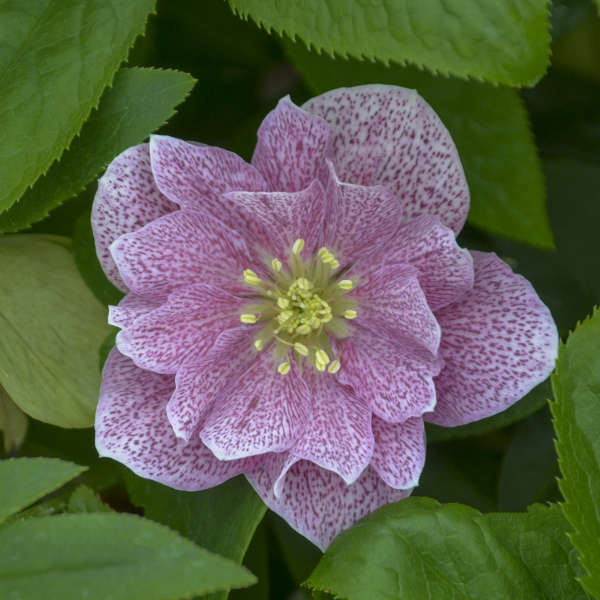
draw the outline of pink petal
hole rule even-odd
[[[289,523],[291,527],[307,538],[324,551],[333,539],[340,533],[351,526],[359,519],[383,505],[401,500],[409,496],[412,490],[396,490],[386,485],[372,467],[368,467],[352,485],[347,485],[341,477],[308,461],[300,461],[294,464],[285,475],[279,496],[275,496],[274,485],[280,474],[280,463],[271,469],[267,459],[264,467],[251,472],[246,475],[251,484],[267,505]]]
[[[229,460],[271,452],[280,452],[289,448],[303,431],[310,416],[310,398],[308,389],[295,368],[286,375],[279,374],[272,354],[266,350],[258,353],[250,368],[243,372],[237,372],[237,378],[224,388],[215,400],[213,409],[200,432],[201,439],[213,452],[216,456],[224,460]]]
[[[128,148],[113,160],[98,183],[98,188],[93,202],[91,220],[95,241],[97,255],[107,277],[120,289],[124,291],[129,290],[121,277],[110,253],[109,248],[113,241],[123,234],[135,231],[157,218],[176,210],[178,207],[161,194],[156,186],[150,165],[148,143]]]
[[[108,306],[109,310],[108,323],[116,327],[125,328],[131,326],[136,319],[157,308],[161,305],[158,301],[140,296],[134,293],[129,293],[121,300],[117,306]]]
[[[396,489],[412,489],[418,485],[419,478],[425,462],[425,433],[423,420],[419,418],[412,418],[403,423],[391,424],[374,416],[373,423],[373,430],[375,441],[375,446],[371,465],[385,483]]]
[[[341,182],[336,175],[332,162],[328,161],[327,199],[328,199],[327,216],[325,223],[325,244],[332,249],[343,264],[347,264],[367,252],[372,252],[374,246],[381,245],[396,232],[404,218],[401,207],[394,193],[388,187],[379,185],[369,187]]]
[[[176,289],[162,306],[136,319],[128,328],[121,331],[117,337],[117,346],[121,353],[131,358],[137,366],[160,373],[175,373],[191,353],[197,356],[210,349],[221,332],[239,323],[239,315],[241,311],[241,300],[217,287],[200,283]]]
[[[232,291],[247,289],[242,286],[242,274],[248,255],[247,247],[239,235],[214,218],[195,211],[180,210],[153,221],[138,231],[121,236],[111,245],[111,252],[123,279],[131,290],[142,295],[163,296],[180,286],[200,282],[210,283]]]
[[[331,157],[331,139],[334,131],[322,118],[309,114],[292,103],[288,96],[279,101],[278,105],[264,120],[257,133],[258,141],[251,163],[262,173],[273,191],[299,191],[306,187],[323,172],[325,159]]]
[[[359,284],[350,296],[358,300],[358,315],[356,323],[369,330],[403,344],[406,349],[410,346],[424,349],[432,355],[436,355],[439,347],[441,331],[437,321],[428,304],[418,279],[419,272],[415,267],[399,263],[395,260],[395,256],[391,253],[377,256],[376,262],[368,257],[351,272],[359,276]]]
[[[411,218],[425,214],[437,215],[443,223],[458,233],[465,222],[469,206],[469,191],[457,151],[448,131],[432,109],[414,90],[385,85],[366,85],[357,87],[336,89],[309,100],[302,108],[323,118],[336,130],[333,142],[334,160],[337,172],[343,181],[364,185],[387,184],[398,198],[404,218]]]
[[[434,409],[436,402],[436,393],[433,377],[439,373],[442,363],[429,357],[417,357],[410,346],[405,350],[397,341],[393,342],[386,336],[380,336],[360,327],[356,327],[352,336],[341,341],[340,348],[342,367],[336,376],[340,382],[353,388],[355,394],[369,406],[376,415],[391,423],[401,423],[412,417],[417,417]]]
[[[256,460],[220,462],[198,439],[188,444],[176,438],[166,417],[165,406],[174,388],[174,377],[154,373],[140,369],[128,358],[113,349],[105,365],[99,403],[96,415],[96,446],[100,456],[112,458],[126,465],[137,474],[177,489],[194,491],[212,487],[256,465]]]
[[[312,415],[303,434],[289,452],[296,458],[309,460],[324,468],[335,472],[340,475],[345,482],[349,484],[355,481],[370,462],[373,451],[373,435],[371,429],[371,408],[356,397],[351,390],[341,385],[328,373],[320,374],[312,370],[306,370],[304,375],[310,387],[312,396]]]
[[[242,232],[247,243],[255,252],[255,256],[262,256],[262,250],[268,250],[271,257],[284,257],[288,255],[295,240],[299,238],[306,239],[304,254],[308,256],[322,241],[322,226],[325,214],[325,202],[324,191],[321,184],[315,180],[304,190],[297,192],[232,192],[222,196],[222,203],[228,214],[226,224],[236,231]]]
[[[178,371],[175,378],[176,388],[167,405],[167,415],[176,436],[189,441],[208,415],[216,397],[229,383],[247,370],[256,357],[256,352],[252,344],[252,337],[259,325],[254,328],[246,326],[227,330],[222,333],[208,351],[187,361]]]
[[[158,187],[163,194],[183,208],[208,213],[217,218],[222,217],[223,209],[220,205],[220,194],[236,190],[264,191],[268,189],[266,181],[256,169],[235,154],[224,149],[188,142],[167,136],[153,135],[150,140],[150,153],[153,173]]]
[[[493,415],[507,408],[522,397],[536,385],[548,377],[556,359],[558,346],[558,334],[549,310],[541,301],[530,283],[520,275],[514,274],[510,268],[493,253],[473,252],[475,275],[474,288],[461,301],[446,307],[436,313],[443,332],[440,352],[446,366],[435,380],[438,400],[435,411],[426,416],[426,420],[445,426],[461,425]]]

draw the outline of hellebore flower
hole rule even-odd
[[[328,92],[298,107],[285,97],[262,123],[251,165],[226,150],[158,135],[116,157],[100,181],[91,216],[98,255],[108,277],[127,294],[119,305],[110,307],[109,321],[122,329],[104,370],[95,425],[98,452],[122,462],[138,474],[181,490],[205,490],[243,472],[266,504],[322,549],[342,530],[381,505],[407,497],[418,482],[425,458],[424,419],[447,427],[463,424],[501,412],[549,375],[557,353],[557,332],[550,314],[529,283],[493,254],[462,250],[455,241],[469,210],[468,187],[453,141],[435,113],[415,91],[390,86],[372,85]]]

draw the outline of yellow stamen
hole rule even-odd
[[[276,272],[280,272],[282,267],[282,264],[280,260],[276,258],[273,258],[271,262],[272,269]]]
[[[320,257],[321,261],[326,264],[335,262],[335,255],[330,252],[326,251],[328,252],[322,254]]]
[[[303,344],[299,342],[295,342],[293,347],[300,355],[304,356],[308,356],[309,352],[308,348]]]
[[[327,365],[330,361],[328,354],[324,351],[324,350],[321,349],[317,350],[315,354],[316,362],[318,363],[322,363],[323,365]]]
[[[311,328],[310,326],[306,324],[302,324],[296,328],[296,332],[301,335],[306,335],[310,333],[311,332]]]
[[[312,287],[310,282],[306,278],[302,277],[296,280],[296,282],[297,286],[302,290],[306,291],[308,290]]]
[[[317,360],[315,365],[317,369],[317,370],[322,372],[325,371],[327,365]]]
[[[289,373],[290,369],[290,365],[289,361],[285,361],[280,364],[277,368],[278,372],[283,375]]]
[[[336,359],[330,363],[327,369],[329,373],[333,374],[337,373],[340,370],[341,364],[339,360],[340,359]]]
[[[292,251],[294,255],[298,255],[302,252],[304,245],[305,241],[301,238],[297,238],[299,239],[296,239],[292,247]]]
[[[259,339],[258,339],[254,341],[254,346],[257,351],[261,351],[263,347],[263,340]]]
[[[344,311],[343,316],[347,319],[352,319],[356,318],[357,314],[357,311],[352,309],[348,309]]]
[[[338,287],[343,290],[350,290],[352,289],[354,284],[352,280],[346,279],[345,279],[338,282]]]
[[[334,269],[335,269],[339,268],[340,264],[338,260],[334,259],[329,263],[331,268]]]
[[[240,316],[240,320],[242,323],[249,324],[253,324],[257,322],[257,316],[253,314],[245,313]]]
[[[288,299],[283,297],[279,297],[277,301],[277,305],[282,309],[285,309],[289,307],[290,303]]]
[[[255,272],[250,269],[244,269],[243,274],[244,280],[247,284],[256,286],[261,284],[262,283],[260,279]]]

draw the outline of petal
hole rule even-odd
[[[333,134],[331,127],[321,118],[310,114],[293,104],[288,96],[279,101],[278,105],[264,120],[257,133],[258,140],[251,163],[262,173],[273,191],[298,191],[308,186],[323,171],[325,159],[331,157],[331,141]]]
[[[337,172],[343,181],[363,185],[387,184],[397,197],[405,219],[425,214],[437,215],[443,223],[458,233],[465,222],[469,206],[468,187],[456,148],[448,131],[430,106],[413,90],[387,85],[365,85],[352,88],[336,89],[309,100],[302,108],[323,118],[336,130],[333,142],[334,160]]]
[[[327,374],[320,374],[312,370],[306,370],[304,374],[312,393],[312,414],[305,431],[289,452],[294,457],[311,461],[324,468],[336,472],[348,484],[354,482],[368,465],[373,453],[373,435],[371,429],[371,409],[355,396],[351,390],[340,385],[334,378]]]
[[[415,267],[397,263],[394,256],[390,254],[378,255],[376,263],[368,258],[351,271],[359,276],[359,284],[350,295],[358,301],[358,317],[356,321],[361,326],[402,345],[407,349],[410,345],[417,350],[421,348],[435,356],[439,347],[441,331],[437,321],[428,304],[418,279],[419,272]]]
[[[445,426],[460,425],[490,416],[507,408],[522,397],[536,385],[548,377],[556,359],[558,347],[558,334],[549,310],[541,301],[530,283],[520,275],[514,274],[510,268],[493,253],[473,252],[475,275],[474,289],[459,302],[446,307],[436,313],[443,332],[440,353],[445,362],[445,367],[436,379],[438,401],[434,412],[426,416],[426,420]]]
[[[260,326],[252,327],[245,326],[226,330],[217,338],[212,348],[199,356],[195,354],[191,361],[186,361],[176,374],[176,388],[167,405],[167,415],[176,436],[189,441],[208,415],[219,392],[241,373],[245,372],[257,356],[252,345],[252,336]]]
[[[391,423],[401,423],[412,417],[417,417],[434,409],[436,402],[436,393],[433,377],[438,374],[441,368],[441,361],[425,357],[417,357],[410,346],[405,351],[398,342],[393,342],[385,336],[380,336],[357,326],[352,336],[339,342],[342,366],[337,375],[338,380],[343,384],[351,386],[355,394],[369,406],[376,415]]]
[[[262,250],[268,250],[272,257],[283,258],[288,255],[295,240],[301,238],[306,240],[304,254],[309,255],[322,241],[322,226],[325,214],[325,200],[324,191],[320,182],[315,180],[304,190],[297,192],[232,192],[223,196],[222,201],[228,212],[227,225],[237,231],[242,232],[247,243],[255,252],[256,256],[262,258]]]
[[[152,135],[150,139],[150,153],[152,168],[158,189],[168,198],[183,208],[208,213],[219,219],[224,209],[220,205],[220,195],[225,192],[236,190],[246,190],[259,191],[268,189],[266,181],[254,167],[235,154],[221,148],[186,142],[169,136]]]
[[[374,246],[382,244],[396,232],[400,224],[404,219],[401,208],[394,193],[386,186],[365,186],[341,182],[336,175],[332,162],[328,161],[327,200],[328,198],[327,215],[325,222],[325,245],[332,248],[343,264],[347,264],[367,252],[371,252]]]
[[[180,210],[153,221],[138,231],[121,236],[111,245],[111,252],[121,275],[130,289],[141,295],[164,296],[179,286],[202,282],[219,286],[232,291],[242,290],[241,275],[249,252],[239,235],[214,218],[195,211]]]
[[[96,445],[100,456],[112,458],[124,464],[137,474],[180,490],[199,490],[212,487],[242,472],[256,466],[256,461],[219,461],[198,439],[188,444],[176,438],[166,417],[165,405],[174,387],[174,376],[156,374],[136,367],[130,359],[113,350],[107,360],[103,373],[103,380],[96,416]]]
[[[289,523],[291,527],[307,538],[324,551],[333,539],[344,530],[352,526],[356,521],[385,504],[401,500],[409,496],[412,490],[396,490],[386,485],[373,468],[368,467],[352,485],[347,485],[341,477],[308,461],[298,461],[286,472],[279,496],[275,496],[274,485],[280,474],[279,464],[273,469],[269,468],[269,461],[265,461],[265,466],[246,474],[251,484],[267,505]]]
[[[371,465],[385,483],[391,487],[398,489],[412,489],[418,485],[420,475],[425,463],[425,433],[423,420],[419,418],[412,418],[403,423],[391,424],[374,416],[373,423],[373,430],[375,441],[375,446]]]
[[[121,277],[110,253],[109,248],[115,239],[124,234],[137,230],[146,224],[166,214],[175,211],[178,207],[161,194],[156,186],[150,165],[148,143],[128,148],[113,160],[98,183],[98,187],[92,207],[91,221],[98,258],[107,277],[120,289],[124,291],[128,289]]]
[[[137,366],[160,373],[175,373],[187,357],[192,353],[197,356],[210,349],[221,332],[239,323],[241,300],[217,287],[203,284],[195,284],[178,289],[169,296],[165,304],[135,320],[129,327],[118,334],[116,343],[121,353],[131,358]]]
[[[138,295],[134,293],[129,293],[121,300],[117,306],[108,306],[109,310],[108,323],[116,327],[125,328],[131,326],[136,319],[157,308],[161,304],[157,300],[149,299]]]
[[[303,431],[310,416],[310,400],[308,388],[299,375],[296,368],[286,375],[279,374],[272,354],[266,349],[258,354],[250,367],[244,372],[238,372],[238,377],[220,392],[214,403],[214,408],[200,432],[201,439],[213,452],[216,456],[224,460],[229,460],[271,452],[280,452],[288,449]]]

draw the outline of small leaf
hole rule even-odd
[[[256,580],[246,569],[201,548],[165,527],[133,515],[110,513],[93,513],[31,518],[0,528],[0,588],[7,597],[23,600],[38,600],[43,597],[94,600],[172,600],[213,591],[251,585]]]
[[[87,468],[63,460],[47,458],[17,458],[0,461],[0,509],[0,522],[9,516],[30,505],[49,493],[61,487],[67,482],[81,474]]]
[[[0,215],[0,231],[8,232],[22,229],[47,216],[48,212],[79,192],[118,154],[127,148],[141,142],[147,135],[158,128],[175,113],[174,107],[183,101],[192,88],[195,80],[186,73],[170,70],[158,70],[147,68],[129,68],[118,71],[111,88],[107,88],[102,97],[99,106],[85,123],[79,135],[57,163],[28,190],[21,199],[6,212]]]
[[[119,65],[125,58],[136,37],[144,30],[146,20],[156,0],[131,0],[124,2],[117,0],[1,0],[0,44],[0,130],[3,136],[0,148],[0,211],[7,210],[68,146],[98,102],[104,87],[110,83]]]
[[[441,505],[433,500],[425,498],[412,498],[386,506],[360,521],[356,526],[340,535],[332,544],[307,582],[309,588],[333,593],[337,597],[353,600],[388,600],[392,598],[418,598],[422,600],[465,600],[469,599],[502,600],[584,600],[587,596],[574,580],[578,566],[571,556],[571,548],[566,535],[567,524],[558,507],[534,506],[525,514],[494,514],[484,515],[469,507],[456,504]]]
[[[569,337],[566,344],[561,345],[555,373],[552,377],[552,382],[556,401],[551,404],[557,438],[556,447],[559,458],[559,465],[563,478],[559,480],[559,487],[565,499],[562,510],[575,531],[569,536],[580,556],[580,560],[588,574],[581,579],[582,586],[596,598],[600,597],[600,388],[600,313],[597,309],[592,317],[581,323]]]
[[[3,439],[4,452],[8,454],[18,449],[23,442],[25,438],[28,426],[28,418],[11,399],[0,384],[0,429]]]
[[[248,15],[259,25],[294,39],[298,37],[318,52],[337,53],[343,57],[378,59],[386,63],[391,60],[401,63],[407,61],[420,67],[424,66],[434,72],[472,77],[510,85],[533,85],[540,79],[549,64],[550,44],[547,0],[533,0],[519,3],[518,7],[512,3],[492,0],[450,0],[442,3],[437,0],[394,0],[376,3],[369,0],[305,0],[301,2],[281,2],[274,0],[228,0],[232,10],[247,20]]]
[[[553,240],[545,205],[545,191],[542,169],[523,104],[515,90],[476,82],[436,77],[416,69],[396,67],[387,68],[382,65],[346,60],[335,60],[309,52],[297,44],[287,44],[286,49],[313,92],[321,93],[333,88],[373,83],[384,83],[416,89],[435,110],[452,135],[465,171],[471,194],[471,206],[468,218],[470,223],[494,233],[544,248],[553,248]]]
[[[92,425],[100,383],[100,374],[98,370],[98,348],[110,329],[107,323],[106,309],[93,297],[78,273],[71,253],[65,246],[69,242],[64,238],[30,234],[0,236],[0,299],[0,383],[16,404],[26,413],[39,420],[64,427],[86,427]]]

